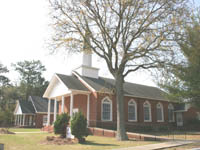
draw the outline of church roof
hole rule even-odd
[[[158,88],[150,86],[142,85],[129,82],[125,82],[124,85],[124,94],[128,96],[138,97],[141,98],[145,98],[157,100],[163,100],[168,101],[166,97],[165,98],[166,93]],[[109,92],[113,91],[115,83],[115,81],[116,80],[102,77],[100,77],[98,79],[87,77],[81,76],[82,79],[86,82],[93,88],[97,91],[104,92]]]
[[[48,99],[37,96],[29,96],[29,101],[32,101],[33,106],[34,104],[34,109],[35,107],[37,114],[38,112],[41,113],[47,113],[48,111]],[[52,100],[51,101],[51,107],[50,112],[54,112],[54,102],[56,101]],[[57,112],[58,110],[58,104],[57,106]]]
[[[32,102],[25,100],[19,100],[19,104],[21,108],[22,112],[22,113],[27,114],[34,114],[35,112],[35,110],[32,104]]]
[[[48,100],[44,98],[37,96],[29,96],[29,99],[27,100],[19,100],[19,104],[23,114],[28,114],[43,113],[47,113],[48,111]],[[56,101],[52,100],[51,101],[51,113],[55,112],[54,111],[54,102]],[[58,110],[58,104],[57,106],[57,112]]]
[[[115,80],[113,79],[106,78],[102,77],[94,78],[83,76],[82,76],[76,72],[73,73],[76,73],[71,75],[71,76],[59,74],[57,74],[60,79],[61,79],[63,83],[65,83],[67,87],[71,89],[78,90],[89,91],[84,84],[75,76],[77,75],[84,81],[92,88],[96,91],[99,92],[107,92],[105,93],[111,92],[114,90],[115,86]],[[129,82],[125,82],[124,85],[124,92],[125,96],[130,96],[134,97],[151,99],[158,100],[162,100],[167,101],[169,100],[165,97],[166,93],[158,88],[156,87],[149,86],[137,84]]]
[[[56,74],[63,83],[70,89],[78,90],[85,91],[89,91],[88,88],[85,87],[76,77],[77,76],[72,75],[72,76],[60,74],[56,73]]]

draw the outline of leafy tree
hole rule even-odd
[[[188,10],[186,9],[188,0],[106,0],[50,0],[52,10],[53,26],[54,24],[55,35],[53,35],[52,48],[52,52],[57,52],[59,47],[64,47],[66,51],[72,53],[85,51],[97,54],[101,58],[105,61],[110,72],[115,79],[115,91],[117,102],[117,140],[126,140],[127,138],[124,120],[124,90],[123,88],[124,80],[127,75],[140,69],[145,69],[156,68],[168,64],[175,57],[170,57],[177,52],[175,47],[174,38],[174,34],[180,31],[183,22],[187,20]]]
[[[88,136],[87,121],[83,114],[80,112],[77,113],[76,112],[71,121],[71,127],[72,135],[73,135],[78,139],[79,143],[83,143],[85,142],[85,138],[83,138]]]
[[[169,98],[180,102],[184,101],[188,101],[192,103],[200,108],[200,16],[194,16],[193,19],[192,24],[184,28],[185,32],[184,31],[185,34],[180,41],[178,41],[179,46],[182,53],[183,60],[181,63],[175,64],[172,65],[164,70],[163,70],[162,74],[163,80],[160,80],[159,85],[166,90],[169,94]]]
[[[42,96],[45,90],[48,85],[48,83],[42,75],[43,72],[47,70],[46,69],[44,65],[42,65],[42,64],[39,60],[35,61],[36,60],[30,61],[26,61],[26,60],[22,62],[16,62],[18,63],[14,64],[13,65],[15,69],[20,75],[20,80],[19,89],[22,96],[22,99],[26,99],[29,97],[27,96],[33,95]]]
[[[56,134],[60,134],[62,138],[66,137],[66,129],[69,123],[70,116],[68,114],[64,113],[62,114],[57,116],[57,118],[55,122],[54,123],[54,133]]]
[[[0,87],[3,86],[8,85],[10,81],[7,77],[2,74],[7,73],[10,71],[6,68],[8,67],[2,66],[4,65],[0,63]]]

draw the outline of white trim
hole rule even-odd
[[[70,98],[70,117],[74,116],[73,115],[73,107],[74,97],[73,93],[71,93]]]
[[[133,122],[137,122],[137,104],[135,100],[131,99],[130,101],[129,99],[128,106],[128,121]],[[135,107],[135,120],[130,120],[129,117],[129,105],[134,105]],[[132,102],[135,104],[130,104]]]
[[[54,103],[54,123],[56,121],[57,113],[57,100],[55,98]]]
[[[90,117],[90,94],[88,94],[87,97],[87,124],[89,127]]]
[[[151,109],[151,105],[149,101],[145,101],[143,104],[143,112],[144,122],[152,122],[152,116]],[[149,110],[149,120],[145,120],[144,106],[146,104],[148,104]]]
[[[175,122],[174,108],[173,104],[169,103],[171,104],[168,104],[168,122]],[[172,119],[173,120],[169,120],[169,109],[172,109],[173,110],[172,114],[173,112]]]
[[[41,114],[48,115],[48,111],[46,112],[37,112],[37,114]],[[50,114],[54,114],[54,112],[50,112]],[[57,114],[58,114],[58,113],[57,112]],[[36,114],[35,113],[35,115],[36,115]]]
[[[65,98],[66,97],[62,96],[61,105],[61,113],[64,113],[64,108],[65,102]]]
[[[164,122],[164,115],[163,104],[159,102],[158,104],[157,102],[156,109],[156,118],[157,122]],[[160,106],[161,112],[162,114],[161,115],[162,119],[160,120],[158,120],[157,115],[157,110]]]
[[[14,111],[14,115],[17,115],[17,110],[19,106],[19,100],[17,100],[16,103],[17,103]]]
[[[91,89],[92,92],[96,92],[96,90],[85,81],[74,71],[72,71],[72,75],[73,73],[81,82],[87,86],[87,88]]]
[[[36,113],[37,113],[37,108],[36,110],[35,104],[34,104],[31,96],[29,96],[30,99],[32,103]]]
[[[112,100],[108,97],[104,97],[101,102],[101,120],[103,121],[107,121],[105,122],[109,121],[112,121],[112,113],[113,115],[112,108]],[[110,120],[104,120],[103,117],[103,104],[105,100],[108,100],[110,105]]]
[[[47,125],[50,125],[50,114],[51,110],[50,112],[51,106],[51,101],[52,100],[48,99],[48,112]]]
[[[25,124],[25,113],[23,116],[23,127]]]

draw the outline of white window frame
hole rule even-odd
[[[48,118],[48,115],[43,115],[43,119],[42,117],[43,121],[43,126],[46,126],[48,121],[47,122]],[[44,123],[44,119],[46,116],[46,123]]]
[[[152,122],[152,118],[151,107],[151,103],[150,105],[149,101],[145,101],[143,104],[143,114],[144,112],[143,117],[144,117],[144,122]],[[144,108],[146,104],[148,105],[149,109],[149,113],[150,117],[149,115],[149,120],[145,120],[145,116],[144,115],[145,115],[144,110]]]
[[[173,111],[172,117],[172,120],[169,120],[169,109],[173,110],[174,111],[174,107],[173,104],[170,103],[168,106],[168,121],[171,122],[175,122],[175,118],[174,113]]]
[[[162,115],[161,113],[161,115],[162,119],[160,120],[158,120],[157,115],[156,113],[156,116],[157,122],[164,122],[164,115],[163,104],[159,102],[156,106],[156,112],[157,114],[157,109],[160,108],[161,110]]]
[[[112,99],[111,101],[109,97],[106,97],[102,100],[101,105],[101,120],[104,121],[112,121],[112,113],[113,115],[112,110]],[[105,103],[109,104],[108,103],[110,104],[110,119],[108,120],[103,119],[103,104]],[[107,99],[109,102],[105,102]]]
[[[135,100],[131,99],[130,101],[129,99],[128,106],[128,121],[133,122],[137,122],[137,102],[136,104]],[[129,119],[129,106],[133,106],[134,104],[135,108],[135,119],[133,120]]]
[[[80,112],[79,111],[79,109],[77,108],[73,108],[73,113],[72,118],[75,114],[76,113]]]

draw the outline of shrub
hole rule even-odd
[[[87,121],[83,114],[80,112],[77,113],[75,113],[71,121],[71,131],[74,136],[78,139],[79,143],[83,143],[85,142],[85,138],[83,138],[88,136],[87,123]]]
[[[68,126],[70,117],[68,114],[64,113],[62,114],[57,116],[57,118],[55,122],[54,123],[54,133],[56,134],[60,134],[61,136],[61,137],[65,138],[66,136],[66,127]]]
[[[8,109],[4,110],[6,111],[0,111],[0,127],[4,127],[8,128],[12,126],[13,124],[13,122],[14,116],[12,111]]]

